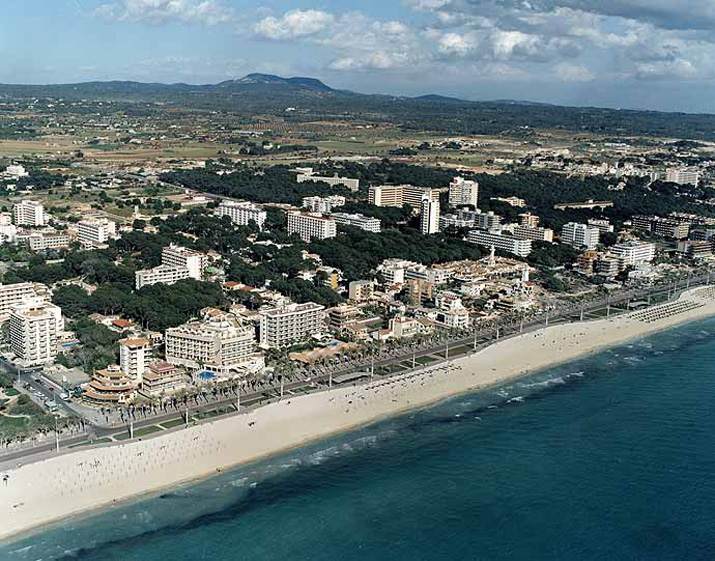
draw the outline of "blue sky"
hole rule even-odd
[[[0,22],[0,83],[53,83],[111,79],[168,82],[210,83],[258,72],[318,77],[332,86],[360,91],[414,95],[432,92],[479,100],[508,98],[581,105],[715,112],[715,0],[364,0],[359,2],[317,0],[248,2],[243,0],[25,0],[6,2]]]

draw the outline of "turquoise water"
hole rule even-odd
[[[92,516],[63,523],[34,536],[0,546],[1,561],[67,559],[98,560],[318,560],[556,560],[691,560],[715,558],[715,320],[707,320],[625,345],[480,394],[456,398],[432,408],[387,421],[190,486]]]

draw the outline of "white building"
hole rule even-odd
[[[322,197],[314,196],[302,198],[302,208],[314,213],[327,214],[331,213],[334,208],[345,206],[346,201],[345,197],[338,195],[332,195],[334,196]]]
[[[32,283],[16,283],[14,284],[0,284],[0,323],[7,320],[12,309],[29,302],[35,300],[39,297],[38,288],[47,288],[42,285],[35,285]]]
[[[19,232],[16,237],[17,243],[26,243],[31,250],[36,251],[41,251],[49,249],[60,249],[69,247],[71,241],[69,235],[63,232],[53,231],[39,232],[27,231]]]
[[[620,268],[623,269],[630,266],[634,267],[643,264],[652,262],[655,256],[656,250],[655,244],[641,241],[629,241],[631,242],[620,243],[613,246],[610,251],[612,256],[619,260]]]
[[[532,240],[521,240],[511,236],[502,235],[502,234],[477,230],[472,230],[468,236],[468,240],[472,243],[488,248],[495,247],[493,248],[511,253],[521,257],[526,257],[531,253],[532,247]]]
[[[37,227],[45,225],[45,218],[44,207],[39,201],[29,200],[24,200],[14,206],[13,211],[15,224],[19,226],[28,226]]]
[[[359,180],[345,177],[339,177],[337,173],[332,177],[314,175],[312,168],[303,168],[302,172],[298,174],[296,179],[298,183],[309,182],[323,182],[333,187],[338,186],[343,186],[352,191],[359,191]]]
[[[316,214],[293,211],[287,214],[288,219],[287,230],[289,234],[297,233],[302,240],[309,243],[313,238],[320,239],[334,238],[337,233],[337,223],[332,218]]]
[[[422,197],[421,206],[420,228],[423,235],[431,235],[439,232],[439,222],[440,212],[439,199],[435,199],[428,195]]]
[[[337,213],[333,213],[331,216],[336,223],[356,227],[363,230],[377,233],[381,232],[381,222],[378,218],[367,217],[361,214]]]
[[[77,229],[79,242],[88,246],[104,244],[111,239],[115,237],[116,233],[116,223],[105,218],[99,218],[79,221]]]
[[[0,244],[11,243],[15,243],[17,240],[17,227],[12,224],[0,224]]]
[[[172,245],[163,248],[162,255],[162,265],[174,267],[186,267],[189,271],[189,277],[199,280],[202,279],[204,271],[208,264],[208,257],[204,254],[185,248],[178,246]]]
[[[260,310],[260,345],[265,348],[282,348],[305,340],[324,331],[325,326],[324,322],[325,310],[324,306],[313,303],[297,304]]]
[[[477,208],[479,185],[477,181],[467,180],[462,177],[455,177],[449,187],[449,205],[455,207],[467,205],[471,205]]]
[[[135,272],[135,278],[136,288],[140,289],[147,286],[159,283],[166,284],[173,284],[184,279],[190,278],[190,273],[188,267],[161,265],[151,269],[139,270]]]
[[[539,241],[552,242],[554,233],[552,229],[537,227],[533,227],[525,225],[519,225],[514,228],[514,238],[526,240]]]
[[[29,174],[26,170],[23,165],[11,165],[6,168],[4,173],[9,176],[13,178],[18,179],[29,176]]]
[[[416,209],[420,209],[423,197],[429,196],[436,200],[439,200],[439,189],[434,189],[427,187],[420,187],[407,184],[402,185],[391,185],[371,186],[369,189],[368,199],[370,204],[381,207],[401,207],[405,204],[409,205]]]
[[[137,387],[142,384],[147,365],[149,361],[151,349],[151,344],[149,340],[144,338],[127,338],[119,341],[120,357],[120,367],[125,376],[131,380],[133,384]]]
[[[485,230],[492,230],[498,228],[501,224],[501,217],[497,215],[492,211],[484,212],[479,209],[474,210],[464,209],[460,209],[454,214],[440,215],[440,228],[443,230],[450,226],[458,228],[477,228]]]
[[[666,173],[666,181],[684,185],[688,184],[696,187],[699,185],[700,177],[700,171],[696,168],[669,168]]]
[[[60,307],[49,303],[36,301],[18,306],[11,312],[9,322],[9,335],[11,348],[17,358],[19,364],[24,367],[33,367],[53,363],[58,353],[58,346],[59,338],[64,328],[64,323]]]
[[[223,201],[216,210],[215,216],[229,216],[234,224],[241,226],[246,226],[253,222],[255,222],[259,229],[263,230],[267,217],[266,211],[261,207],[250,202],[245,202]]]
[[[350,300],[361,301],[367,301],[373,298],[375,282],[368,280],[359,280],[357,281],[353,281],[349,283],[349,290],[348,292]]]
[[[165,334],[166,362],[178,366],[182,366],[196,370],[206,370],[222,376],[230,376],[260,369],[264,366],[263,356],[255,352],[255,331],[252,325],[244,323],[232,314],[211,310],[202,321],[189,322],[178,327],[168,329]]]
[[[600,237],[600,232],[598,228],[588,226],[584,224],[576,223],[569,223],[563,226],[561,238],[562,243],[573,246],[578,249],[585,248],[588,250],[594,250],[598,245]]]

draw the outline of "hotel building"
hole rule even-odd
[[[303,304],[297,304],[260,310],[260,345],[265,348],[280,348],[304,341],[312,336],[323,332],[325,327],[324,321],[325,313],[325,307],[314,303],[307,303]]]
[[[24,200],[14,206],[13,211],[15,224],[19,226],[28,226],[37,227],[45,225],[45,218],[44,207],[39,201],[29,200]]]
[[[507,236],[500,234],[476,230],[469,232],[468,239],[470,242],[488,248],[494,247],[495,249],[505,251],[516,255],[520,257],[526,257],[531,253],[532,247],[532,240],[521,240],[511,236]]]
[[[183,247],[177,246],[173,245],[163,248],[162,255],[162,265],[174,267],[186,267],[189,271],[189,277],[193,278],[197,280],[201,280],[205,269],[208,264],[208,257],[204,254]]]
[[[142,382],[151,349],[151,344],[149,340],[144,338],[131,338],[119,340],[120,360],[120,367],[123,373],[138,387]]]
[[[196,370],[203,369],[219,375],[226,376],[262,367],[263,363],[262,356],[254,353],[255,333],[253,326],[243,323],[234,315],[217,311],[213,311],[206,314],[203,320],[190,322],[175,328],[168,329],[165,334],[166,362],[176,366],[182,366]]]
[[[337,213],[333,213],[331,216],[336,223],[339,224],[356,227],[366,231],[378,233],[381,232],[381,221],[376,218],[367,217],[361,214]]]
[[[421,202],[421,208],[420,227],[422,235],[431,235],[439,232],[439,225],[440,207],[439,198],[435,199],[428,195],[424,195]]]
[[[245,202],[223,201],[216,210],[215,215],[220,217],[223,216],[229,216],[234,224],[241,226],[246,226],[253,222],[255,222],[259,229],[263,230],[267,217],[266,211],[262,208],[250,202]]]
[[[135,278],[136,288],[140,289],[146,286],[159,283],[166,284],[173,284],[184,279],[190,278],[190,273],[188,267],[161,265],[152,269],[140,270],[135,272]]]
[[[10,315],[9,324],[9,335],[11,349],[17,357],[19,364],[25,367],[32,367],[53,363],[58,353],[58,343],[60,335],[64,328],[64,322],[60,308],[50,303],[36,301],[15,307]]]
[[[326,217],[316,214],[293,211],[287,214],[288,221],[287,230],[289,234],[297,233],[303,241],[309,243],[313,238],[320,239],[334,238],[337,233],[337,222],[330,217]]]
[[[584,224],[576,223],[569,223],[563,226],[561,238],[562,243],[572,246],[578,249],[584,248],[587,250],[594,250],[598,245],[600,237],[600,232],[598,228],[588,226]]]
[[[103,244],[114,237],[116,234],[116,223],[110,220],[103,218],[79,221],[77,229],[79,242],[89,246]]]
[[[462,177],[455,177],[449,187],[449,205],[453,207],[471,205],[476,208],[478,201],[479,184],[477,181],[467,180]]]

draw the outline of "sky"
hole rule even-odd
[[[0,83],[69,83],[98,80],[132,80],[151,82],[214,83],[256,72],[319,78],[333,87],[368,93],[415,95],[435,93],[475,100],[514,99],[562,104],[715,113],[715,0],[360,0],[295,0],[26,0],[5,2],[0,23]]]

